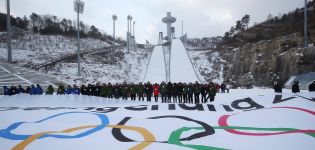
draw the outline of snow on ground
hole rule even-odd
[[[200,82],[197,76],[192,65],[189,57],[184,46],[180,40],[178,39],[173,39],[172,42],[171,54],[170,69],[170,76],[171,82],[184,82],[188,83],[190,82],[195,83],[193,82],[198,81]]]
[[[256,150],[277,149],[294,150],[298,149],[305,150],[312,150],[315,146],[315,131],[314,124],[315,104],[314,99],[315,93],[304,91],[295,95],[286,89],[281,95],[276,95],[272,89],[231,89],[231,93],[218,93],[215,102],[201,105],[185,104],[168,104],[106,99],[100,97],[72,95],[33,96],[29,95],[0,96],[0,141],[1,149],[35,149],[75,149],[80,150],[91,149],[91,144],[95,150],[108,149],[133,149],[162,150],[160,149],[183,150],[203,149],[207,150],[216,149]]]
[[[144,79],[144,82],[150,81],[152,83],[161,83],[162,81],[166,81],[166,73],[164,59],[163,50],[162,46],[156,46],[154,49],[152,54],[151,55],[150,64],[149,62],[148,68],[146,72],[146,75]]]

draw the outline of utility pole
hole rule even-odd
[[[130,26],[130,31],[129,29],[130,33],[130,37],[132,34],[131,35],[132,29],[132,16],[130,16],[130,22],[129,20]]]
[[[75,0],[74,3],[74,9],[76,13],[77,11],[77,52],[78,66],[78,70],[77,75],[80,76],[81,76],[81,67],[80,60],[81,62],[80,55],[80,27],[79,14],[83,14],[84,8],[84,2],[79,0]]]
[[[129,53],[129,21],[131,16],[129,14],[127,17],[127,53]]]
[[[305,0],[304,11],[304,47],[307,48],[308,46],[308,40],[307,29],[308,31],[307,26],[307,0]]]
[[[133,37],[135,33],[135,21],[133,21]]]
[[[12,63],[12,55],[11,40],[11,25],[10,10],[10,0],[7,0],[7,42],[8,58],[8,63]]]
[[[183,21],[182,19],[182,38],[183,36],[183,29],[184,31],[183,27],[184,29]]]
[[[115,21],[117,20],[117,16],[115,15],[112,16],[113,22],[113,46],[112,44],[113,48],[113,61],[115,58]]]
[[[133,21],[133,37],[134,45],[134,49],[133,49],[135,52],[136,48],[135,35],[135,21]]]

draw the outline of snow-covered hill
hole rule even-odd
[[[82,60],[81,77],[77,76],[77,63],[59,63],[53,68],[48,71],[48,73],[57,76],[61,80],[65,81],[70,84],[87,83],[95,83],[99,82],[106,83],[110,82],[113,83],[121,83],[125,81],[130,82],[137,83],[143,80],[143,76],[144,76],[147,65],[149,61],[149,56],[151,52],[151,49],[139,49],[136,51],[132,51],[129,53],[125,53],[128,51],[125,49],[121,49],[117,51],[125,56],[114,64],[106,64],[99,61],[105,58],[103,56],[89,55],[85,55]],[[100,57],[97,60],[96,57]]]
[[[115,58],[118,62],[114,63],[112,57],[113,55],[111,49],[107,52],[91,54],[91,53],[83,55],[82,62],[82,77],[77,77],[77,62],[76,58],[62,61],[63,62],[58,62],[52,67],[41,70],[42,71],[55,76],[64,81],[68,82],[69,84],[76,83],[114,82],[121,82],[125,81],[134,82],[139,82],[142,78],[149,60],[150,53],[152,52],[152,48],[143,49],[139,48],[127,54],[127,50],[123,48],[117,48]],[[71,54],[76,54],[77,49],[76,44],[76,40],[74,37],[56,36],[49,36],[34,34],[27,34],[24,36],[20,37],[12,42],[13,61],[21,66],[32,67],[44,64],[52,60]],[[81,38],[81,52],[97,50],[110,46],[108,43],[97,39],[85,38]],[[6,43],[0,43],[0,61],[5,61],[7,57]]]
[[[62,56],[69,54],[76,53],[77,49],[76,44],[76,40],[74,37],[56,36],[51,35],[51,36],[42,35],[36,34],[25,34],[25,35],[13,40],[12,43],[13,61],[16,62],[20,65],[24,66],[25,65],[33,66],[38,65]],[[95,49],[98,49],[103,47],[110,46],[108,43],[96,39],[88,38],[81,38],[81,51],[87,51]],[[0,60],[4,62],[7,57],[6,43],[0,43]]]
[[[223,75],[223,64],[226,62],[219,56],[219,52],[214,51],[210,50],[204,50],[200,51],[188,50],[188,53],[197,72],[199,72],[199,74],[196,74],[202,76],[206,81],[210,82],[210,81],[218,83],[220,83],[224,82]]]

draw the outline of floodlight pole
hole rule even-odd
[[[307,0],[305,0],[304,11],[304,47],[307,48],[308,46],[308,40],[307,29],[308,31],[307,26]]]
[[[127,53],[129,53],[130,48],[129,44],[130,46],[130,30],[129,30],[131,25],[129,26],[131,18],[130,14],[129,16],[128,14],[127,19],[128,28],[127,31],[127,51],[128,49]]]
[[[80,72],[81,68],[81,66],[80,62],[81,64],[80,53],[80,30],[79,15],[79,10],[77,13],[77,51],[78,65],[78,76],[81,76],[81,70]]]
[[[134,46],[134,52],[136,50],[136,46],[135,37],[135,21],[133,21],[133,32]]]
[[[113,22],[113,45],[112,43],[113,49],[113,60],[115,57],[115,21],[117,20],[117,16],[115,15],[112,16]]]
[[[77,75],[80,76],[81,76],[81,66],[80,51],[80,27],[79,14],[82,13],[83,13],[84,9],[84,2],[83,2],[79,0],[75,0],[74,3],[74,7],[75,11],[77,14],[77,52],[78,66],[78,70]]]
[[[129,32],[130,30],[130,37],[132,34],[132,22],[131,24],[132,20],[132,16],[130,16],[130,22],[129,20],[130,26],[129,25],[130,29]]]
[[[11,40],[11,25],[10,10],[10,0],[7,0],[7,42],[8,58],[8,63],[12,63],[12,55]]]
[[[133,21],[133,37],[135,33],[135,21]]]
[[[184,28],[183,30],[184,26],[183,19],[182,21],[182,38],[183,36],[183,32]]]

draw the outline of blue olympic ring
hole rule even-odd
[[[65,139],[76,138],[80,138],[91,134],[103,129],[104,128],[109,124],[109,120],[107,116],[103,114],[99,114],[87,112],[65,112],[67,113],[62,113],[54,115],[38,121],[34,122],[18,122],[11,124],[8,128],[0,130],[0,137],[7,139],[14,140],[24,140],[33,135],[19,135],[10,133],[21,125],[27,123],[40,123],[53,118],[64,115],[69,114],[77,114],[81,113],[86,114],[91,114],[95,115],[101,120],[101,124],[97,126],[82,133],[80,133],[76,135],[66,135],[50,134],[46,134],[40,137],[39,139],[43,138],[50,137]]]

